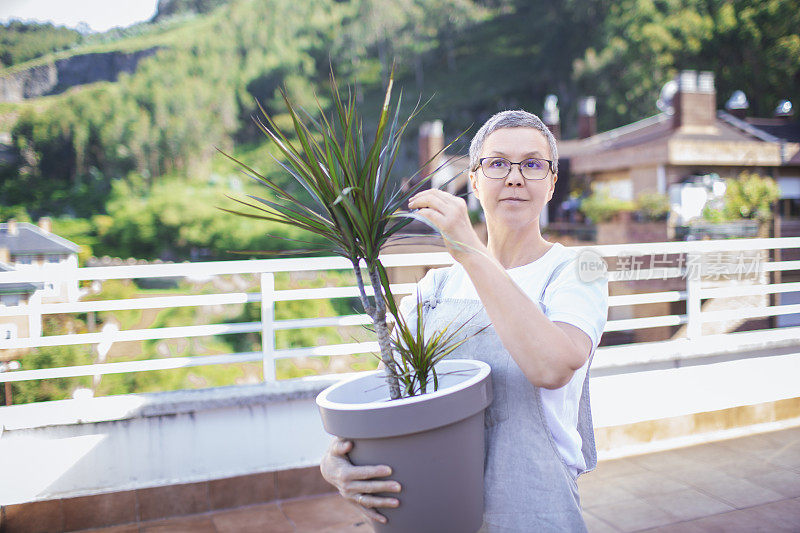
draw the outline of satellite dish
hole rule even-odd
[[[736,90],[731,96],[728,100],[725,105],[726,109],[731,110],[736,110],[749,109],[749,103],[747,98],[744,92],[740,90]]]
[[[793,113],[793,109],[792,104],[789,100],[782,100],[778,105],[774,111],[774,115],[780,117],[791,117]]]
[[[674,114],[674,108],[673,101],[678,89],[678,85],[677,81],[673,79],[665,83],[662,88],[658,99],[656,103],[657,108],[662,112],[669,115]]]

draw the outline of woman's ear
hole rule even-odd
[[[555,187],[555,185],[558,179],[558,175],[553,173],[553,177],[551,185],[549,189],[547,202],[548,201],[549,202],[552,198],[554,193]]]
[[[478,201],[482,205],[481,199],[479,191],[477,175],[473,170],[468,175],[472,188],[475,197]]]
[[[470,181],[473,189],[477,194],[478,189],[477,182],[477,178],[474,171],[470,171],[468,175]]]

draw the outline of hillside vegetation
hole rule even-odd
[[[367,113],[376,110],[393,61],[404,93],[404,110],[433,96],[420,119],[443,118],[452,137],[501,108],[523,107],[539,113],[546,94],[557,94],[565,136],[573,135],[577,100],[582,95],[597,95],[599,128],[608,129],[654,114],[658,91],[680,68],[710,69],[716,73],[719,107],[736,88],[747,92],[753,114],[768,115],[782,97],[800,102],[800,11],[795,0],[768,0],[756,3],[742,0],[566,0],[562,2],[495,0],[309,0],[301,3],[288,0],[164,0],[157,21],[73,42],[58,41],[28,55],[35,58],[25,64],[20,54],[0,76],[72,54],[161,46],[153,57],[142,60],[134,74],[121,76],[117,81],[74,87],[63,94],[0,106],[1,124],[12,131],[15,162],[0,168],[0,213],[24,209],[32,215],[85,217],[95,251],[127,255],[191,257],[191,249],[206,248],[213,257],[226,257],[227,249],[256,249],[265,245],[242,235],[208,243],[199,227],[185,229],[180,238],[143,228],[142,223],[168,226],[164,213],[182,210],[177,197],[168,209],[161,196],[204,190],[204,202],[223,204],[222,190],[256,191],[216,154],[215,146],[230,151],[268,173],[278,170],[251,119],[257,99],[281,121],[280,87],[308,110],[327,105],[326,82],[330,67],[356,92]],[[416,143],[411,138],[397,176],[410,169]],[[55,36],[53,27],[31,30]],[[178,224],[192,226],[191,217],[182,217]],[[54,55],[45,51],[72,46]],[[123,233],[138,241],[119,240]],[[213,189],[218,202],[207,199]],[[0,36],[12,33],[7,25]]]
[[[70,47],[81,40],[81,34],[77,31],[62,27],[56,27],[51,24],[25,23],[17,21],[12,21],[5,25],[0,33],[0,69],[16,64],[22,63],[55,51]]]

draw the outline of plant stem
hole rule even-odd
[[[386,321],[386,310],[383,291],[379,273],[376,267],[372,266],[369,270],[370,279],[374,292],[374,299],[375,305],[374,310],[373,321],[378,338],[381,354],[381,358],[385,367],[386,381],[389,387],[391,399],[397,399],[401,398],[401,393],[398,379],[394,371],[395,363],[393,358],[390,337]]]
[[[358,291],[361,299],[361,303],[364,307],[364,312],[375,322],[375,308],[371,306],[367,297],[367,292],[364,288],[364,279],[361,274],[361,267],[358,263],[358,258],[353,261],[353,271],[356,275],[356,282],[358,285]]]
[[[366,294],[360,265],[358,259],[352,260],[355,275],[356,275],[357,284],[359,289],[361,302],[367,315],[375,322],[374,307],[370,305],[368,298]]]

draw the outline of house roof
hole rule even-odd
[[[42,283],[32,283],[18,282],[16,283],[0,283],[0,294],[30,294],[42,288]],[[14,268],[4,263],[0,263],[0,272],[7,272],[14,271]]]
[[[72,242],[57,235],[44,231],[34,224],[22,222],[16,222],[17,231],[11,235],[8,230],[9,223],[0,223],[0,247],[7,248],[12,255],[26,255],[39,254],[48,255],[77,253],[81,248]]]
[[[792,122],[779,118],[748,118],[744,121],[750,125],[779,139],[787,142],[800,143],[800,121]]]
[[[777,166],[800,164],[800,144],[793,140],[795,134],[800,135],[800,128],[790,127],[768,121],[755,122],[740,120],[723,111],[718,111],[712,127],[702,128],[697,127],[677,128],[673,126],[673,116],[661,113],[621,127],[594,135],[586,139],[559,141],[559,158],[570,159],[575,172],[596,172],[649,164],[695,165],[700,164],[726,165]],[[742,161],[743,154],[747,154],[749,164]]]
[[[563,140],[558,142],[559,158],[567,158],[592,152],[608,150],[630,145],[650,142],[667,136],[671,131],[671,116],[662,113],[627,125],[600,133],[584,139],[570,140]]]
[[[742,128],[781,145],[783,164],[793,166],[800,165],[800,121],[791,122],[783,118],[747,118],[743,121],[729,116],[727,118],[732,119],[733,123]],[[725,115],[721,111],[719,115]]]
[[[671,139],[706,141],[763,142],[779,142],[779,140],[754,127],[746,128],[747,124],[732,117],[721,111],[715,123],[715,131],[711,133],[686,132],[673,127],[671,115],[661,113],[624,126],[594,135],[585,139],[559,141],[559,156],[567,158],[576,155],[624,148]],[[739,122],[746,127],[733,123],[730,119]]]

